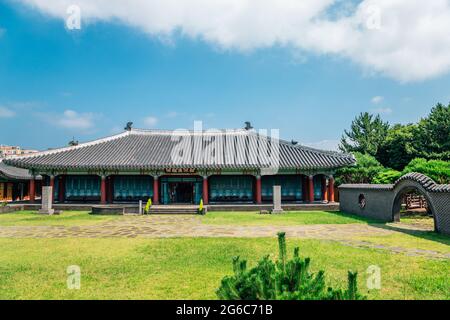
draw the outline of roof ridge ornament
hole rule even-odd
[[[133,122],[127,122],[125,127],[124,130],[129,131],[131,131],[132,130]]]
[[[250,121],[246,121],[245,123],[244,121],[245,125],[244,129],[248,131],[254,128],[252,127],[254,126],[252,126]]]

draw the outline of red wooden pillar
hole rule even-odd
[[[314,185],[313,176],[311,175],[309,176],[308,177],[308,200],[309,202],[313,202],[314,200]]]
[[[204,176],[203,179],[203,204],[206,205],[209,203],[208,185],[208,176]]]
[[[31,203],[35,202],[35,178],[33,175],[29,182],[29,200]]]
[[[107,189],[107,202],[109,203],[113,203],[114,199],[113,193],[114,183],[114,178],[113,176],[109,176],[108,178]]]
[[[262,191],[261,184],[261,176],[256,176],[256,181],[255,196],[255,200],[256,204],[261,204],[262,200],[261,199],[261,189]]]
[[[101,188],[100,192],[101,198],[100,200],[101,204],[105,204],[106,202],[106,176],[101,176]]]
[[[328,185],[329,191],[329,202],[333,202],[335,201],[334,196],[334,178],[335,177],[331,176],[329,178],[329,187]]]
[[[58,180],[59,184],[59,198],[58,200],[60,203],[64,202],[65,198],[65,177],[64,175],[60,175]]]
[[[322,200],[326,202],[327,200],[328,202],[328,195],[327,180],[326,176],[323,176],[322,179]]]
[[[159,204],[159,181],[158,176],[154,176],[153,179],[153,204]]]

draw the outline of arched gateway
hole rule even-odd
[[[425,175],[418,173],[410,173],[403,176],[393,184],[378,185],[374,184],[344,184],[339,187],[340,197],[340,206],[342,211],[377,219],[388,222],[393,221],[399,221],[402,197],[406,194],[412,191],[418,192],[426,199],[429,211],[432,215],[434,219],[435,231],[441,233],[450,234],[450,184],[437,184],[430,178]]]

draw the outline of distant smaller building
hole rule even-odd
[[[38,152],[38,150],[24,149],[23,149],[19,146],[14,146],[0,145],[0,158],[3,157],[13,156],[20,155],[25,155]]]
[[[0,202],[8,201],[13,201],[30,200],[30,194],[35,194],[35,197],[40,197],[41,193],[41,182],[42,178],[39,176],[35,178],[37,179],[32,185],[30,182],[32,177],[27,169],[22,169],[6,165],[3,161],[3,159],[0,159]]]

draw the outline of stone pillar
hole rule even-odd
[[[208,176],[204,176],[203,179],[203,196],[202,194],[203,200],[203,204],[206,205],[209,203],[208,185]]]
[[[309,202],[313,202],[314,200],[314,185],[313,176],[311,175],[309,176],[308,177],[308,200]]]
[[[328,195],[327,180],[326,176],[323,176],[322,179],[322,200],[325,202],[329,201],[328,200]]]
[[[257,175],[259,176],[256,176],[256,181],[255,196],[255,200],[256,204],[261,204],[262,200],[261,199],[261,189],[262,191],[261,184],[261,176]]]
[[[58,201],[61,203],[64,202],[65,196],[65,177],[64,175],[60,175],[58,180],[59,184],[59,197]]]
[[[281,186],[273,186],[273,206],[272,213],[282,213],[283,211],[282,207],[281,206]]]
[[[153,179],[153,204],[159,204],[159,178],[158,176],[154,176]]]
[[[334,178],[335,177],[331,176],[329,178],[329,187],[328,185],[329,192],[328,197],[329,195],[329,202],[333,202],[335,201],[334,196]]]
[[[106,176],[102,175],[101,178],[101,186],[100,190],[101,200],[100,199],[101,204],[106,204]]]
[[[34,176],[33,175],[29,182],[29,199],[31,203],[35,202],[35,186],[36,188],[35,181],[36,181]]]
[[[47,186],[42,188],[42,205],[40,211],[39,209],[39,213],[51,215],[55,213],[54,209],[52,207],[53,191],[53,187],[51,186]]]

